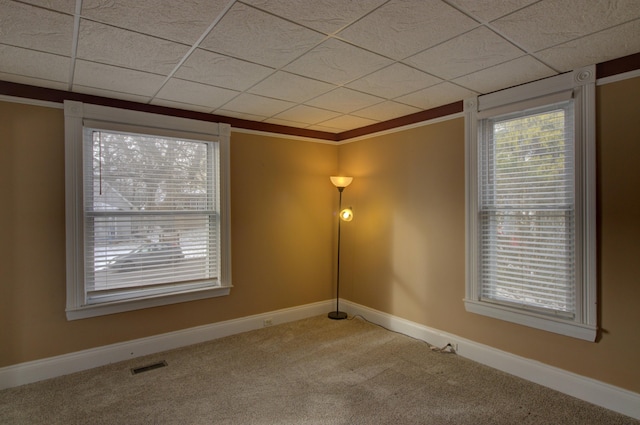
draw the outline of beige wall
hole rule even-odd
[[[634,391],[640,393],[640,309],[636,304],[640,299],[640,123],[637,104],[640,94],[640,78],[604,85],[598,88],[597,152],[598,170],[598,263],[600,336],[595,344],[465,312],[463,304],[465,255],[464,212],[465,199],[464,168],[464,120],[459,118],[415,129],[339,146],[340,170],[355,177],[353,184],[345,190],[344,201],[354,207],[355,220],[343,227],[344,296],[351,301],[506,351]]]
[[[62,110],[0,101],[0,367],[215,322],[326,300],[332,298],[333,268],[333,222],[331,213],[337,201],[335,190],[327,178],[337,170],[337,146],[236,133],[231,133],[233,287],[229,296],[68,322],[65,317],[64,124]]]

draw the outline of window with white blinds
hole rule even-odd
[[[218,269],[217,249],[219,236],[218,221],[218,143],[109,131],[93,128],[84,128],[85,169],[84,174],[85,269],[86,300],[88,304],[170,292],[177,288],[198,288],[217,285]]]
[[[230,246],[228,164],[229,126],[72,102],[65,102],[67,208],[67,316],[69,320],[229,294],[230,285]]]
[[[595,171],[594,86],[593,70],[588,68],[578,73],[570,73],[465,101],[467,161],[467,284],[465,306],[468,311],[587,340],[595,340],[596,330],[595,241]]]
[[[481,299],[548,311],[557,314],[572,316],[575,310],[575,295],[574,280],[575,250],[573,250],[575,214],[574,210],[573,101],[568,102],[483,120],[479,123],[482,134],[480,141],[480,201],[479,206],[481,266]]]

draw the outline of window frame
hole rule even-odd
[[[530,327],[589,341],[595,341],[597,334],[596,218],[595,109],[595,66],[588,66],[574,71],[515,87],[468,99],[464,101],[465,119],[466,221],[465,225],[466,245],[466,283],[464,304],[466,311]],[[479,198],[481,179],[479,175],[480,165],[479,122],[483,119],[554,103],[565,98],[572,98],[574,102],[574,186],[575,230],[574,246],[576,250],[575,273],[575,313],[570,318],[544,313],[531,308],[523,308],[481,300],[480,262],[481,254],[479,233],[480,229]]]
[[[65,180],[66,244],[66,311],[67,321],[201,299],[229,295],[231,286],[230,169],[230,128],[228,124],[216,123],[115,108],[66,100],[64,104],[65,124]],[[214,142],[218,144],[219,194],[220,238],[217,285],[200,288],[179,288],[169,293],[95,303],[88,303],[85,295],[84,268],[84,184],[83,169],[85,160],[83,142],[85,127],[98,127],[107,130]]]

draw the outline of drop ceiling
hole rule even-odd
[[[183,0],[46,0],[18,1],[0,0],[0,80],[248,120],[332,133],[338,133],[398,118],[482,94],[640,52],[640,0],[351,0]]]

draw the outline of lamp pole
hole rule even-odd
[[[347,312],[339,312],[339,300],[340,278],[340,258],[341,236],[341,219],[339,216],[342,210],[341,206],[342,198],[342,193],[345,187],[337,187],[339,192],[338,224],[337,257],[337,274],[336,283],[337,281],[336,290],[337,290],[336,297],[336,310],[328,313],[328,318],[335,320],[342,320],[347,318]]]

